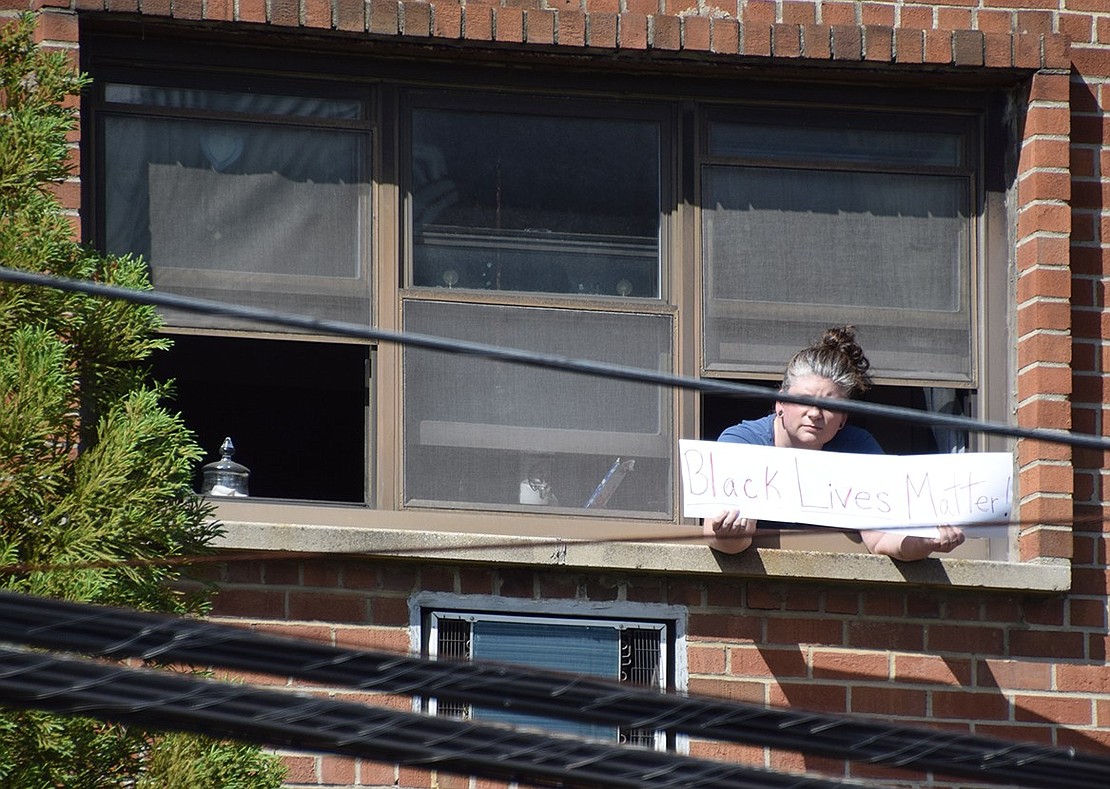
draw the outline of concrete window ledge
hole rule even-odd
[[[320,525],[247,522],[220,519],[226,534],[216,543],[220,550],[249,550],[348,555],[523,566],[696,575],[724,575],[759,578],[855,583],[900,584],[916,586],[1018,591],[1039,594],[1065,592],[1070,586],[1070,563],[1066,560],[1048,560],[1032,563],[1012,563],[969,558],[933,558],[909,563],[858,552],[755,547],[738,555],[722,555],[700,544],[645,540],[634,542],[606,539],[386,528],[343,525]]]

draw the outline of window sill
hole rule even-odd
[[[839,542],[827,541],[818,549],[755,547],[738,555],[721,554],[699,543],[674,542],[676,527],[670,523],[665,533],[657,524],[608,523],[610,530],[618,526],[625,539],[612,530],[610,535],[584,533],[590,522],[562,521],[559,537],[548,536],[554,529],[542,530],[551,518],[506,517],[488,513],[466,519],[468,528],[463,532],[460,515],[443,512],[383,512],[350,507],[345,518],[328,517],[326,525],[306,519],[302,510],[295,522],[263,521],[249,516],[249,510],[239,504],[219,506],[225,534],[216,544],[222,550],[280,551],[343,554],[520,566],[615,570],[695,575],[725,575],[757,578],[854,583],[900,584],[917,587],[940,587],[1057,594],[1071,588],[1071,563],[1062,559],[1018,563],[949,556],[906,563],[868,554],[839,534],[844,550],[835,549]],[[629,525],[645,534],[643,541],[629,541]],[[648,532],[657,531],[659,539],[651,539]]]

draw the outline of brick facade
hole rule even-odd
[[[1105,753],[1110,746],[1107,591],[1109,582],[1106,525],[1105,455],[1024,441],[1018,446],[1022,560],[1071,559],[1071,592],[1050,596],[967,590],[921,590],[749,579],[521,569],[502,571],[478,565],[346,560],[263,561],[231,564],[217,573],[222,588],[214,614],[277,631],[344,645],[410,650],[408,597],[419,590],[433,590],[544,600],[638,600],[687,606],[689,690],[737,699],[872,716]],[[1110,243],[1110,7],[1105,0],[969,0],[965,2],[820,2],[816,0],[753,0],[716,4],[691,0],[504,0],[500,3],[401,0],[35,0],[41,41],[78,55],[78,15],[91,11],[291,30],[339,31],[379,39],[472,42],[588,52],[665,53],[688,58],[806,66],[917,66],[922,70],[1035,69],[1029,84],[1013,209],[1016,310],[1016,422],[1024,427],[1064,428],[1109,436],[1110,311],[1106,307]],[[467,786],[457,777],[322,756],[290,756],[290,783],[299,786]],[[842,764],[752,748],[694,741],[691,754],[844,775]],[[57,192],[76,220],[80,209],[79,170]],[[27,0],[0,0],[0,16],[27,9]],[[903,776],[853,765],[851,778]],[[1073,529],[1038,522],[1075,519]],[[406,709],[407,699],[385,700]]]

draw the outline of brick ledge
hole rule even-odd
[[[216,543],[219,549],[343,554],[488,564],[705,575],[725,574],[744,577],[959,588],[1056,594],[1070,589],[1070,563],[1065,560],[1044,560],[1034,563],[1014,563],[971,559],[943,558],[903,564],[870,554],[755,548],[735,557],[719,554],[702,545],[649,542],[596,541],[567,538],[358,527],[222,521],[226,534]]]

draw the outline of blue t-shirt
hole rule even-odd
[[[773,427],[776,415],[771,414],[756,420],[746,420],[723,431],[717,441],[762,446],[774,446],[774,436]],[[885,454],[875,438],[865,429],[846,424],[822,449],[828,451],[867,454]],[[759,529],[789,529],[808,528],[802,524],[760,520],[758,525]]]
[[[774,446],[774,434],[773,429],[775,413],[756,420],[745,420],[724,430],[717,441],[762,446]],[[824,451],[870,454],[884,454],[883,450],[872,434],[862,428],[847,424],[829,441],[823,447]]]

